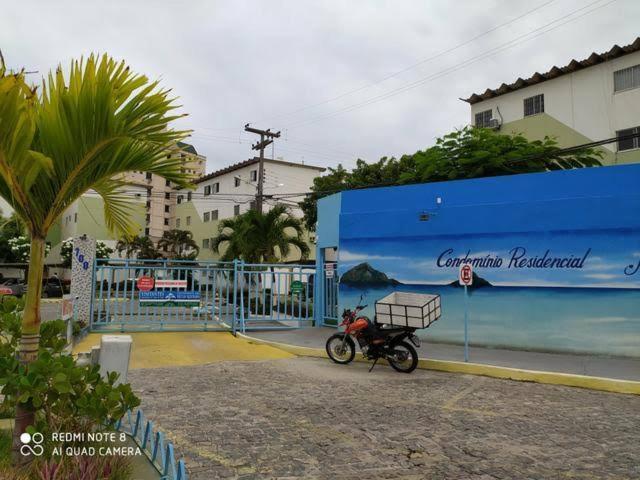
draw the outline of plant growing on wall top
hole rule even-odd
[[[180,188],[190,187],[191,177],[181,171],[181,158],[165,155],[170,147],[185,137],[188,133],[169,128],[169,122],[182,116],[171,113],[177,108],[168,90],[160,89],[157,82],[151,82],[144,76],[133,73],[124,62],[118,62],[106,55],[101,57],[93,56],[72,62],[67,76],[60,67],[44,78],[39,96],[36,88],[26,83],[24,72],[9,73],[0,59],[0,193],[24,223],[31,240],[28,284],[23,317],[20,360],[25,366],[36,360],[40,320],[40,303],[46,236],[62,213],[90,188],[103,198],[106,227],[127,237],[134,232],[131,211],[131,203],[122,190],[127,184],[121,175],[130,171],[150,172],[165,178]],[[14,432],[15,444],[26,427],[33,423],[33,412],[28,405],[19,404]]]
[[[329,175],[315,178],[311,193],[300,205],[305,215],[305,226],[314,231],[317,218],[316,205],[318,199],[336,192],[357,188],[443,181],[547,171],[552,170],[600,166],[601,151],[585,148],[568,151],[561,149],[553,138],[546,137],[542,140],[530,141],[522,135],[508,135],[484,128],[467,127],[453,132],[437,139],[435,145],[410,155],[404,155],[398,159],[383,157],[379,162],[367,163],[358,158],[355,169],[348,171],[340,165],[335,169],[329,168]]]

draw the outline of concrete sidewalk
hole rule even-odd
[[[477,347],[469,347],[469,361],[473,363],[538,371],[564,373],[625,380],[640,381],[640,358],[601,357],[601,356],[554,353],[547,353],[500,349]],[[307,328],[295,330],[260,332],[247,332],[247,336],[263,340],[304,347],[324,349],[327,338],[338,330],[324,327],[322,328]],[[424,342],[418,350],[419,357],[434,360],[457,361],[464,361],[463,346]]]

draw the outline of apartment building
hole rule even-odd
[[[471,123],[477,126],[493,128],[505,133],[521,133],[531,140],[541,139],[546,136],[555,137],[561,147],[568,147],[640,132],[640,36],[631,44],[621,47],[616,45],[608,51],[600,54],[594,53],[584,60],[572,60],[566,65],[561,67],[555,66],[545,73],[535,73],[527,79],[518,78],[514,83],[502,85],[495,89],[488,89],[483,93],[475,93],[463,100],[471,105]],[[640,138],[630,138],[602,146],[604,164],[640,163]]]
[[[177,228],[191,231],[200,249],[199,259],[214,260],[220,257],[211,250],[211,242],[218,232],[218,225],[221,220],[239,215],[255,207],[258,179],[259,158],[253,158],[210,173],[196,181],[194,190],[182,190],[177,193],[175,222]],[[282,203],[290,207],[291,214],[301,218],[302,212],[297,205],[304,197],[303,193],[309,192],[315,178],[326,169],[320,167],[289,162],[279,159],[264,159],[264,210],[266,211],[278,203]],[[271,195],[294,194],[300,194],[282,199],[270,198]],[[292,261],[298,258],[293,254]]]

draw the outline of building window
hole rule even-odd
[[[211,212],[211,220],[218,220],[218,214],[219,216],[218,210],[214,210],[212,211]]]
[[[144,233],[145,231],[145,236],[149,236],[150,230],[148,227],[146,229],[145,227]]]
[[[240,178],[236,176],[235,178],[234,176],[234,187],[239,187],[241,182]]]
[[[151,197],[152,189],[150,188],[148,189],[147,190],[147,197]]]
[[[207,196],[211,194],[211,185],[206,185],[204,188],[204,196]]]
[[[251,210],[255,210],[257,205],[256,206],[256,201],[254,201],[256,200],[250,201],[249,206],[249,207]]]
[[[210,245],[210,239],[208,238],[206,238],[202,240],[202,247],[206,249],[208,249]]]
[[[169,213],[170,211],[170,207],[169,205],[165,205],[164,208],[165,213]]]
[[[219,193],[220,189],[220,185],[219,182],[217,182],[212,185],[212,192],[215,194]]]
[[[545,112],[544,111],[544,94],[540,94],[535,96],[524,99],[524,117],[529,116]]]
[[[165,199],[170,199],[170,194],[169,192],[165,192]]]
[[[165,226],[169,226],[169,220],[168,218],[164,218],[164,224]]]
[[[180,218],[176,218],[176,229],[179,229],[181,224],[181,220]]]
[[[640,87],[640,65],[636,65],[631,67],[619,70],[614,72],[614,92],[622,91]]]
[[[146,217],[146,222],[149,223],[151,219],[151,218],[150,214],[147,214]]]
[[[187,216],[186,219],[186,224],[187,226],[191,225],[191,216]]]
[[[177,204],[181,204],[183,200],[184,196],[182,195],[178,195],[177,198]]]
[[[240,205],[234,205],[234,216],[236,216],[240,215]]]
[[[146,178],[147,180],[151,180],[152,178],[152,173],[148,172],[146,174]]]
[[[78,214],[76,213],[74,213],[74,223],[77,223],[78,218]]]
[[[636,127],[617,131],[618,145],[618,151],[624,151],[629,150],[636,149],[640,148],[640,138],[636,136],[631,138],[621,139],[619,138],[634,135],[640,135],[640,127]]]
[[[192,192],[187,192],[187,201],[191,201],[192,199]]]
[[[482,128],[489,128],[492,118],[492,111],[491,109],[484,111],[475,114],[475,126]]]
[[[151,203],[152,202],[148,201],[146,203],[146,207],[148,210],[151,206]]]
[[[210,218],[210,214],[209,212],[205,212],[203,215],[203,221],[205,222],[209,222]]]
[[[254,182],[257,181],[257,170],[252,170],[250,173],[250,181]]]

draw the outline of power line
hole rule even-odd
[[[315,123],[342,113],[347,113],[360,108],[379,102],[408,91],[485,59],[522,43],[524,43],[547,33],[568,23],[572,22],[608,5],[613,3],[618,0],[611,0],[584,13],[552,27],[528,38],[525,38],[536,32],[548,27],[560,21],[592,6],[603,0],[596,0],[557,19],[486,51],[478,55],[471,57],[464,61],[430,75],[391,90],[385,93],[370,98],[361,102],[346,106],[333,112],[329,112],[312,118],[289,125],[288,128],[293,129]]]
[[[304,106],[290,112],[280,114],[272,117],[268,117],[268,119],[274,119],[289,116],[310,109],[330,103],[353,94],[370,88],[424,64],[443,56],[471,43],[497,30],[513,23],[555,2],[555,0],[550,0],[522,14],[517,16],[465,41],[431,56],[385,76],[375,81],[365,85],[311,105]]]

